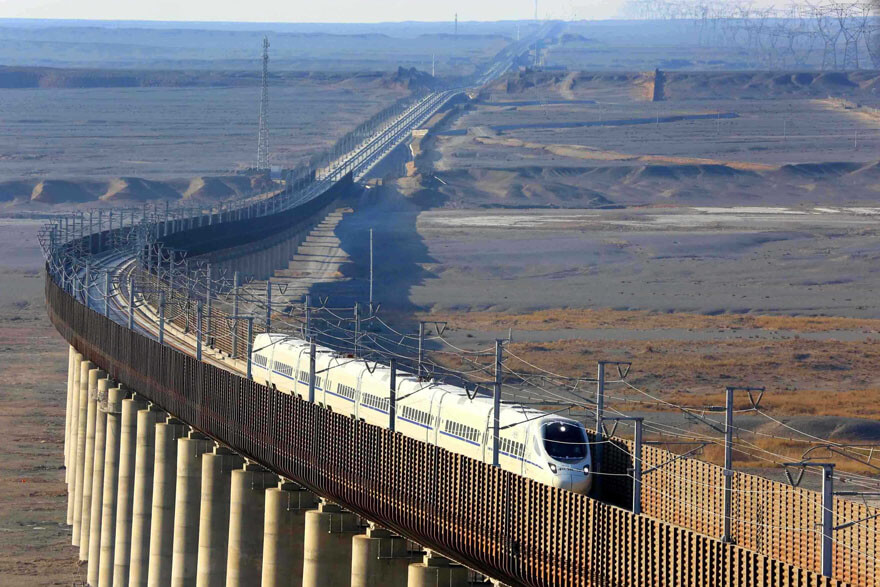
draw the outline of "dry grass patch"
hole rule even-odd
[[[563,329],[573,329],[618,328],[643,330],[668,328],[701,330],[706,329],[736,329],[755,328],[774,331],[783,330],[798,332],[827,332],[841,330],[856,330],[861,332],[880,333],[880,319],[866,319],[814,316],[779,316],[740,314],[709,315],[685,313],[662,313],[647,311],[624,311],[605,309],[547,309],[524,314],[510,314],[498,312],[442,312],[426,314],[426,319],[447,321],[452,328],[475,330],[492,330],[505,329],[541,331]]]

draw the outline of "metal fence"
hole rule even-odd
[[[87,358],[164,409],[248,457],[371,520],[491,576],[512,584],[537,585],[809,585],[836,586],[844,583],[733,544],[727,544],[691,529],[548,486],[321,408],[197,360],[139,334],[85,307],[47,278],[46,293],[49,316],[61,334]]]

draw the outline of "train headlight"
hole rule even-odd
[[[557,474],[557,469],[556,465],[552,463],[548,463],[549,468],[553,474]]]
[[[585,465],[583,468],[583,470],[584,474],[588,475],[590,473],[590,469],[589,465]]]

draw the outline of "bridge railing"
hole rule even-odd
[[[105,369],[109,375],[207,434],[289,478],[371,520],[504,582],[528,585],[714,585],[783,584],[835,586],[844,584],[733,544],[727,544],[694,531],[543,484],[327,410],[209,365],[131,330],[86,307],[47,278],[46,295],[50,319],[62,335],[88,359]]]

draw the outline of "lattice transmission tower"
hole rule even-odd
[[[258,146],[257,157],[257,170],[269,170],[269,140],[268,115],[268,64],[269,58],[268,54],[269,42],[267,37],[264,37],[263,42],[262,67],[262,81],[259,126]]]

